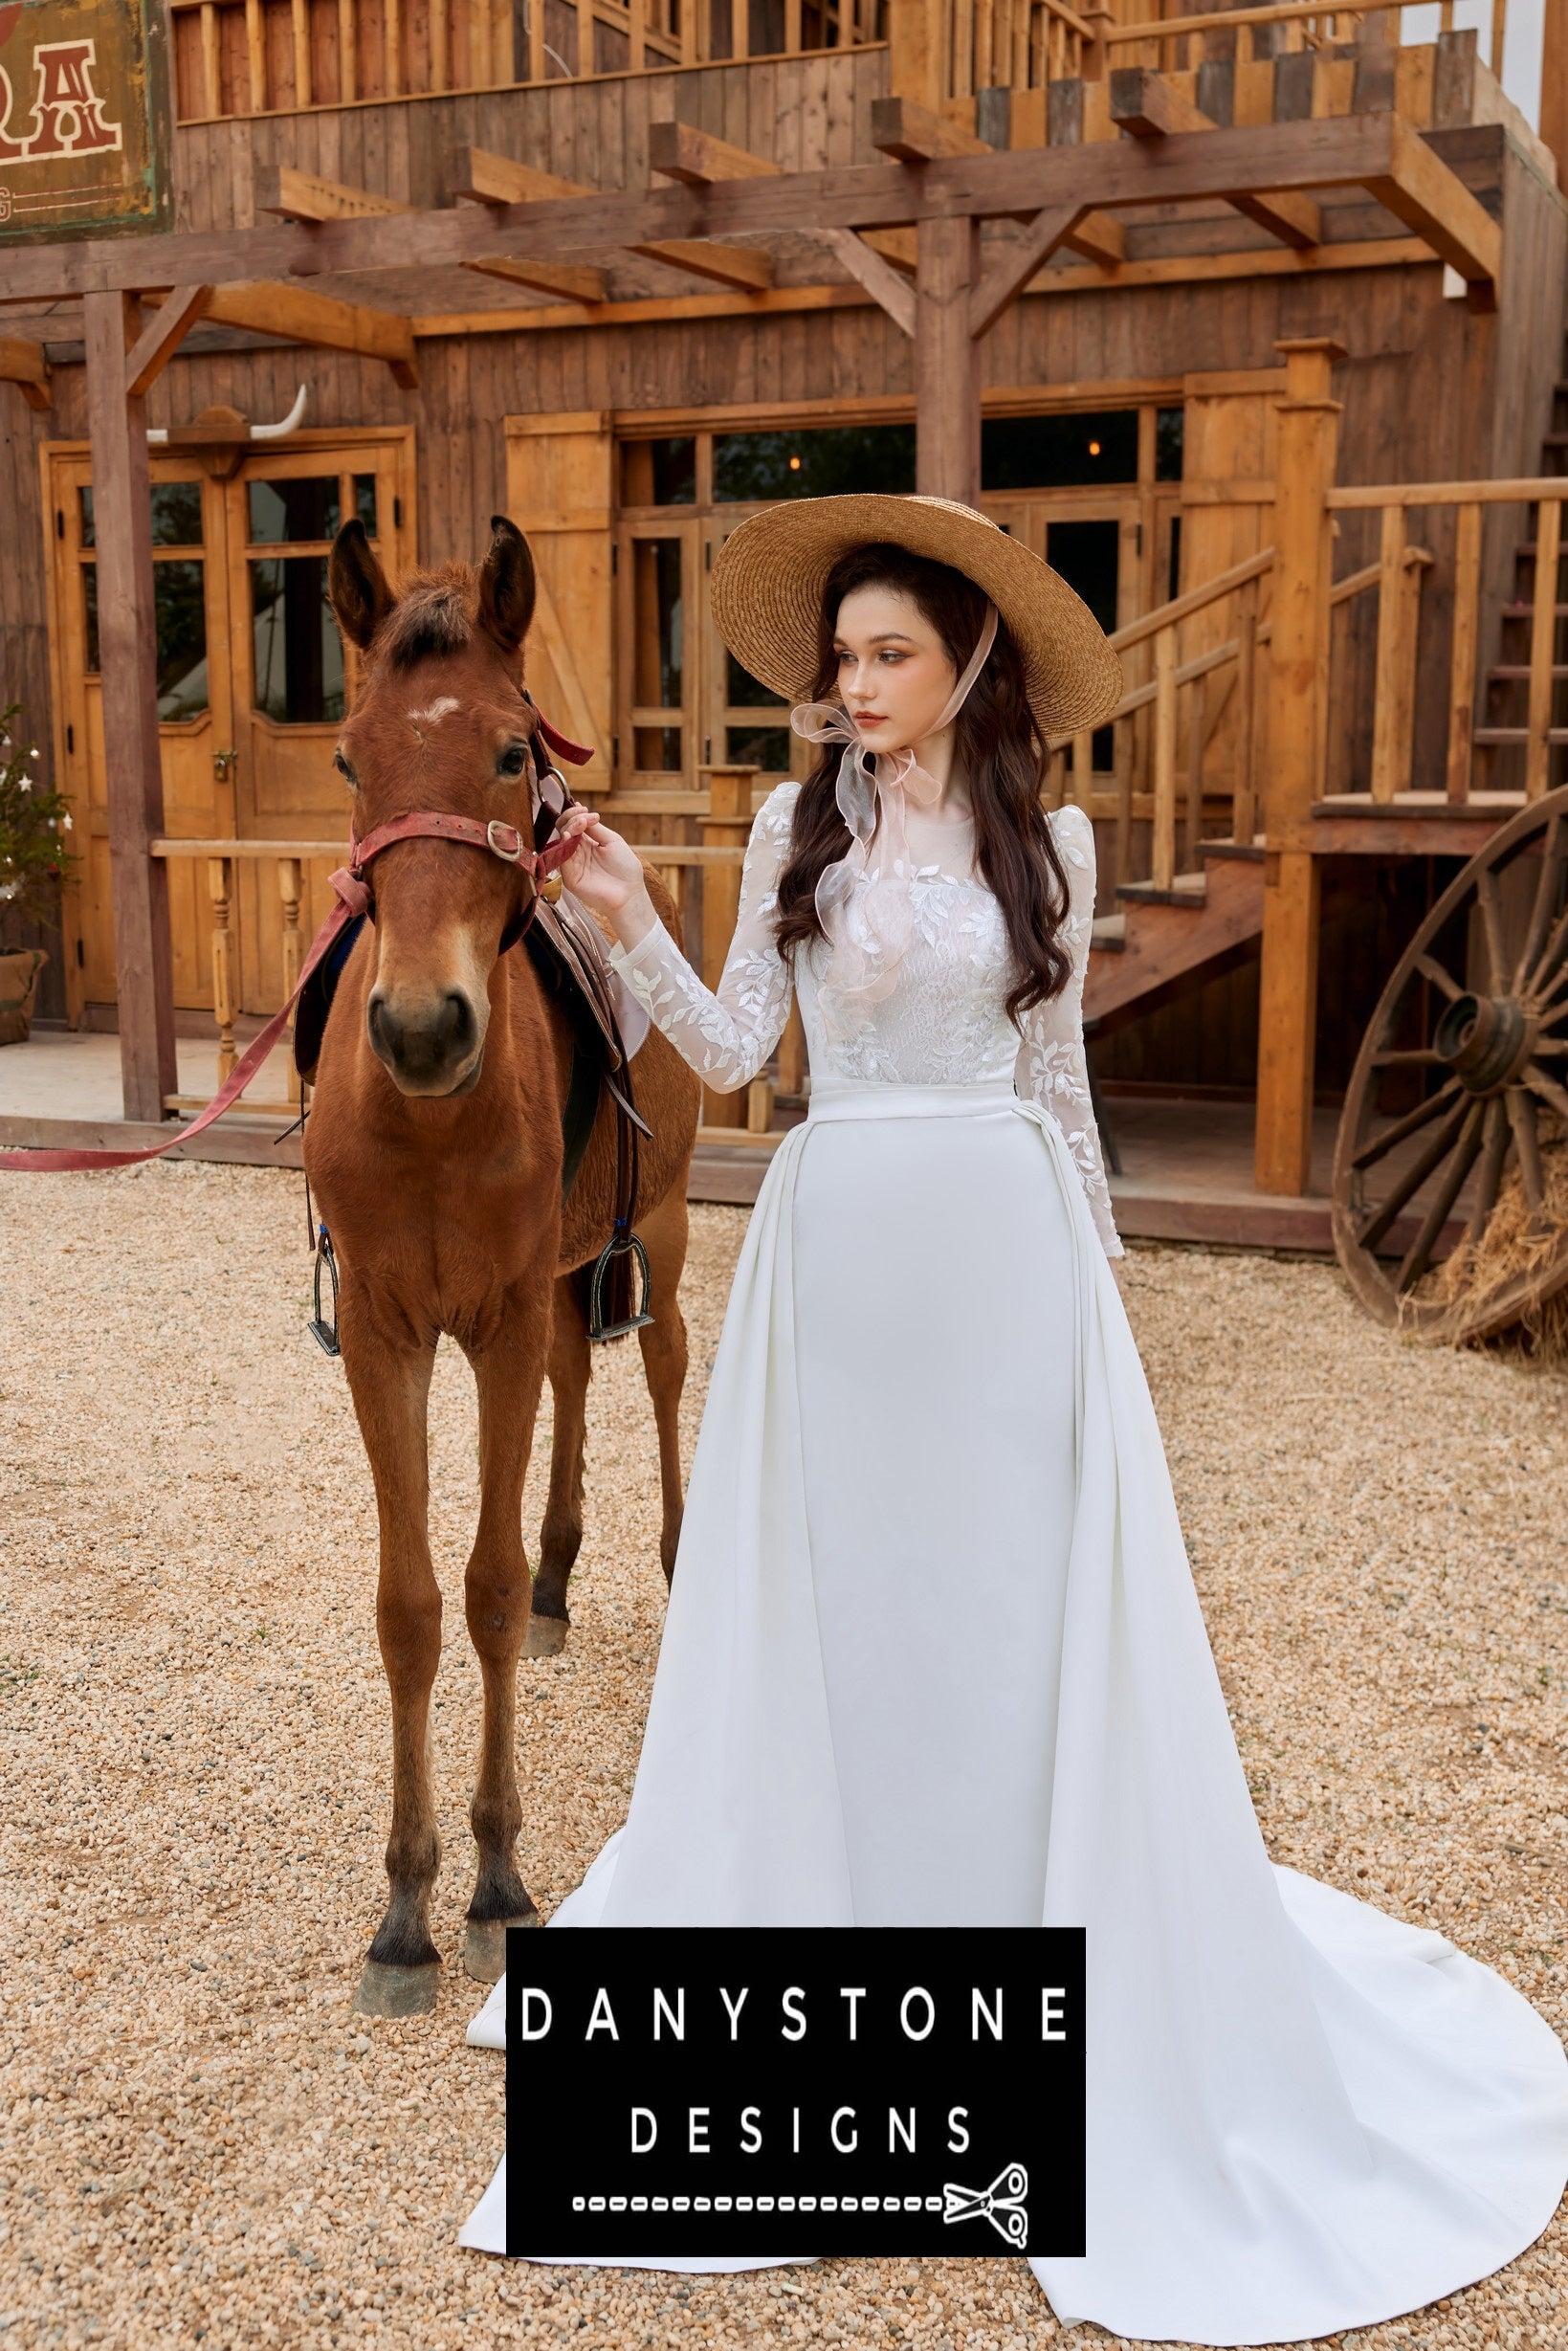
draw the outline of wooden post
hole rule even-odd
[[[702,979],[709,989],[718,989],[733,939],[739,908],[741,869],[739,857],[705,864],[703,875]],[[754,765],[700,767],[710,786],[710,815],[702,826],[702,845],[743,850],[749,838],[752,821],[752,785],[758,769]],[[701,1121],[707,1125],[742,1128],[747,1125],[747,1098],[744,1092],[721,1093],[703,1089]]]
[[[1541,137],[1557,160],[1558,187],[1568,193],[1568,12],[1559,6],[1544,8],[1543,16],[1539,128]]]
[[[285,1000],[292,997],[298,986],[302,958],[302,942],[298,920],[301,892],[301,862],[298,858],[283,857],[278,860],[278,880],[283,919],[282,943],[282,978]],[[286,1095],[290,1101],[301,1100],[301,1083],[290,1051],[288,1061]],[[295,1021],[291,1012],[288,1033],[292,1042]]]
[[[214,1019],[219,1032],[218,1060],[218,1084],[220,1089],[232,1073],[236,1058],[234,1037],[235,1008],[232,980],[229,860],[221,856],[208,859],[208,882],[212,910],[212,929],[210,944]]]
[[[1232,806],[1232,838],[1239,844],[1251,845],[1257,827],[1257,806],[1255,781],[1255,737],[1257,686],[1258,582],[1252,581],[1243,592],[1242,610],[1238,630],[1237,708],[1235,763]]]
[[[359,82],[357,49],[358,37],[358,23],[355,0],[337,0],[338,9],[339,104],[353,103],[358,98]]]
[[[1562,506],[1558,499],[1542,499],[1537,506],[1536,549],[1533,590],[1535,606],[1532,628],[1525,787],[1527,800],[1538,798],[1547,791],[1550,778],[1554,655],[1561,536]]]
[[[1157,889],[1170,891],[1175,876],[1177,713],[1177,631],[1173,625],[1160,628],[1155,638],[1156,689],[1154,748],[1154,798],[1151,880]]]
[[[943,44],[949,11],[928,0],[888,0],[889,95],[909,99],[935,114],[940,114],[947,92],[948,70]]]
[[[918,222],[916,293],[917,490],[976,507],[980,501],[981,380],[980,344],[970,333],[970,295],[979,272],[979,220],[967,215],[929,217]]]
[[[1320,664],[1329,627],[1326,497],[1336,473],[1338,405],[1329,397],[1332,366],[1345,352],[1328,338],[1279,343],[1287,363],[1287,393],[1279,405],[1275,519],[1276,566],[1270,674],[1270,745],[1267,765],[1265,900],[1260,993],[1260,1034],[1254,1171],[1259,1189],[1290,1195],[1304,1194],[1310,1178],[1315,1036],[1319,877],[1311,843],[1312,809],[1318,783],[1318,710]]]
[[[1401,747],[1398,735],[1403,610],[1402,569],[1405,547],[1405,509],[1398,502],[1382,509],[1381,522],[1371,791],[1374,801],[1390,802],[1396,793]]]
[[[1184,854],[1184,870],[1191,873],[1203,870],[1199,845],[1202,840],[1204,754],[1207,729],[1207,676],[1195,679],[1191,684],[1188,742],[1188,765]]]
[[[1450,803],[1464,803],[1469,798],[1472,761],[1482,544],[1482,508],[1473,501],[1461,507],[1457,517],[1450,671],[1450,704],[1447,772],[1447,797]]]
[[[99,656],[123,1105],[128,1120],[156,1120],[165,1117],[165,1098],[177,1090],[166,867],[149,849],[166,831],[158,717],[149,476],[144,398],[126,396],[126,351],[139,326],[139,305],[115,292],[92,292],[83,300],[89,422],[99,582]]]

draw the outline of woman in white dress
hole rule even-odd
[[[1517,1992],[1446,1941],[1267,1859],[1195,1597],[1157,1423],[1109,1260],[1120,1254],[1091,1110],[1079,1012],[1094,901],[1093,833],[1083,810],[1041,811],[1042,746],[1104,720],[1119,695],[1119,667],[1088,611],[1048,566],[976,513],[939,500],[866,496],[796,502],[743,522],[714,566],[713,610],[729,649],[771,689],[822,698],[792,716],[826,749],[808,780],[780,785],[754,822],[735,941],[718,994],[708,991],[652,914],[634,852],[585,814],[567,885],[613,923],[619,973],[711,1087],[744,1086],[771,1054],[797,994],[810,1054],[810,1113],[776,1151],[750,1221],[714,1367],[629,1817],[551,1924],[1081,1925],[1089,1951],[1087,2256],[1031,2262],[1057,2317],[1141,2339],[1227,2345],[1316,2338],[1405,2312],[1489,2274],[1547,2226],[1568,2173],[1568,2067],[1555,2034]],[[500,2174],[463,2241],[505,2250]],[[499,2046],[505,2014],[499,1986],[469,2037]]]

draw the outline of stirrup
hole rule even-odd
[[[651,1311],[651,1276],[647,1253],[638,1234],[627,1232],[618,1218],[614,1234],[594,1263],[590,1284],[588,1324],[589,1343],[611,1340],[651,1324],[654,1319]],[[623,1254],[631,1256],[640,1273],[640,1302],[633,1288],[635,1310],[626,1319],[607,1326],[602,1320],[605,1283],[610,1264]]]
[[[320,1225],[313,1276],[313,1297],[314,1314],[306,1328],[329,1358],[340,1358],[339,1278],[334,1253],[327,1228],[323,1222]],[[332,1320],[329,1328],[322,1317],[321,1281],[323,1262],[330,1277]]]

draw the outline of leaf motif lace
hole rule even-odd
[[[935,865],[918,865],[911,877],[915,931],[892,996],[875,1006],[854,1037],[830,1044],[816,1004],[824,945],[814,941],[798,958],[801,1007],[811,1071],[817,1077],[863,1083],[963,1084],[1013,1080],[1020,1092],[1048,1111],[1066,1139],[1107,1254],[1121,1254],[1094,1122],[1082,1036],[1081,1001],[1093,920],[1094,863],[1093,828],[1083,810],[1069,807],[1052,816],[1054,834],[1071,887],[1063,938],[1071,957],[1071,977],[1060,996],[1029,1011],[1016,1029],[1004,1009],[1011,961],[1001,910],[983,881],[959,879]],[[660,923],[631,949],[612,949],[612,961],[663,1032],[715,1092],[748,1085],[771,1055],[786,1024],[793,993],[789,966],[773,943],[778,876],[787,856],[798,784],[778,786],[755,819],[745,857],[736,932],[717,992],[708,989]]]

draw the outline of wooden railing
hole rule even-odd
[[[177,119],[182,122],[582,78],[863,46],[879,38],[878,0],[567,0],[546,20],[545,0],[515,9],[511,0],[172,0]]]
[[[1371,729],[1370,797],[1384,803],[1410,788],[1412,749],[1417,738],[1416,683],[1424,649],[1421,585],[1434,562],[1429,550],[1408,543],[1411,511],[1454,515],[1448,585],[1447,701],[1444,789],[1449,803],[1466,804],[1475,788],[1476,753],[1482,754],[1488,787],[1521,790],[1525,800],[1540,797],[1550,787],[1553,749],[1568,743],[1568,726],[1553,726],[1554,689],[1568,672],[1556,658],[1564,608],[1557,581],[1564,543],[1561,513],[1568,478],[1551,477],[1483,481],[1331,488],[1324,502],[1332,515],[1374,511],[1380,516],[1380,555],[1364,577],[1380,590]],[[1527,707],[1523,725],[1477,723],[1476,694],[1483,611],[1483,525],[1487,507],[1534,506],[1535,515],[1530,597],[1502,597],[1501,619],[1530,622],[1528,663],[1493,665],[1502,682],[1524,686]]]
[[[1240,35],[1246,33],[1246,61],[1263,61],[1284,52],[1331,47],[1375,35],[1391,44],[1400,43],[1403,10],[1431,6],[1431,0],[1362,0],[1356,6],[1324,6],[1317,0],[1261,0],[1259,5],[1155,16],[1134,0],[1122,0],[1129,21],[1104,24],[1102,36],[1113,65],[1142,64],[1169,70],[1190,70],[1214,52],[1218,42],[1234,43],[1233,55],[1244,58]],[[1492,72],[1500,77],[1506,32],[1507,0],[1491,0],[1490,59]],[[1440,0],[1440,31],[1454,30],[1454,0]]]

